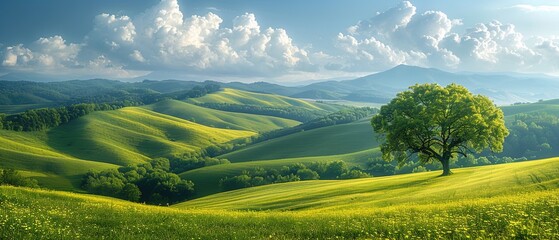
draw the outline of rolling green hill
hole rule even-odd
[[[180,176],[192,180],[200,186],[196,196],[200,197],[219,192],[219,179],[230,177],[241,174],[243,170],[251,170],[257,167],[280,169],[280,167],[300,162],[343,160],[351,164],[363,166],[369,158],[376,156],[374,153],[378,154],[378,144],[368,121],[363,120],[347,124],[331,126],[297,133],[255,144],[239,150],[220,156],[229,159],[233,164],[200,169],[184,173]],[[522,111],[525,105],[513,106],[509,109],[517,113]],[[549,110],[558,105],[549,104]],[[509,111],[504,111],[509,114],[513,114]]]
[[[547,113],[553,115],[559,115],[559,99],[554,99],[556,100],[551,100],[534,103],[508,106],[501,107],[505,116],[506,116],[506,120],[514,120],[514,115],[525,113],[523,114],[531,114],[541,112]]]
[[[249,147],[221,156],[228,159],[232,162],[240,162],[260,160],[291,158],[300,157],[321,156],[336,155],[357,152],[377,147],[378,143],[368,120],[363,120],[357,122],[326,127],[301,132],[270,140],[250,146]]]
[[[251,105],[271,107],[297,107],[309,110],[321,110],[333,112],[337,111],[341,108],[340,106],[311,102],[279,95],[269,94],[250,92],[228,88],[226,88],[221,91],[203,96],[199,98],[189,99],[187,101],[195,103],[222,103],[246,105]]]
[[[49,145],[58,150],[69,154],[78,158],[112,163],[120,165],[127,165],[142,162],[150,158],[161,156],[178,155],[188,152],[195,151],[214,144],[227,142],[239,138],[249,137],[255,134],[254,132],[213,128],[174,117],[157,113],[149,110],[137,107],[129,107],[113,111],[95,112],[70,123],[54,129],[49,132]]]
[[[316,181],[279,184],[228,192],[167,207],[147,206],[104,197],[62,192],[0,186],[0,239],[34,239],[38,238],[61,239],[92,238],[125,239],[179,239],[185,237],[211,239],[391,239],[553,239],[559,238],[559,226],[556,219],[559,214],[559,158],[545,160],[465,169],[461,169],[452,176],[441,178],[432,173],[421,173],[379,178],[336,181]],[[257,211],[224,210],[215,208],[238,209],[252,209]]]
[[[299,124],[299,122],[292,120],[274,117],[251,114],[229,112],[211,109],[198,106],[185,102],[174,100],[166,100],[150,105],[144,106],[144,108],[160,113],[188,120],[192,122],[197,122],[207,126],[211,126],[219,128],[245,130],[256,132],[264,132],[287,127],[291,127]]]
[[[9,167],[26,171],[26,174],[39,180],[40,184],[49,188],[71,190],[78,190],[80,177],[89,170],[99,170],[143,162],[151,158],[164,156],[179,155],[206,147],[215,144],[228,142],[235,139],[248,137],[257,133],[249,131],[222,129],[206,126],[178,118],[158,113],[139,107],[130,107],[117,110],[95,112],[66,124],[47,131],[29,132],[0,131],[0,167]]]
[[[24,175],[33,177],[39,181],[43,186],[56,189],[65,190],[75,190],[79,189],[79,181],[83,175],[89,170],[100,170],[117,167],[116,165],[105,163],[82,160],[61,152],[51,147],[47,143],[48,135],[44,132],[17,132],[0,130],[0,166],[23,170]]]
[[[440,177],[440,172],[430,172],[351,180],[317,181],[306,181],[269,185],[221,193],[185,202],[174,206],[181,208],[226,209],[235,210],[243,209],[262,210],[291,210],[304,209],[327,210],[367,209],[394,206],[456,202],[469,199],[498,197],[559,188],[559,158],[553,158],[544,160],[459,169],[454,170],[455,174],[450,177]]]
[[[128,107],[117,110],[95,112],[60,126],[45,131],[33,132],[23,132],[1,131],[0,136],[0,167],[11,167],[24,171],[25,175],[34,177],[44,186],[55,189],[78,190],[80,177],[88,170],[99,170],[143,162],[151,158],[165,156],[179,156],[185,153],[196,151],[209,146],[252,136],[259,133],[297,125],[297,121],[275,117],[240,113],[234,113],[200,107],[186,102],[171,100],[166,100],[154,104],[140,107]],[[299,107],[312,110],[335,111],[340,107],[323,104],[316,104],[283,96],[262,94],[227,89],[222,92],[232,102],[247,102],[266,106]],[[221,99],[220,93],[198,99]]]

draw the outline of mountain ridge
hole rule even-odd
[[[334,80],[324,81],[302,86],[286,86],[274,83],[264,82],[243,83],[239,82],[222,82],[211,80],[201,81],[183,80],[144,80],[140,82],[123,82],[119,80],[111,80],[95,79],[40,83],[51,86],[68,84],[75,85],[82,82],[86,85],[104,87],[99,83],[104,83],[120,90],[133,89],[141,89],[164,93],[188,89],[197,86],[210,83],[219,85],[224,88],[233,88],[241,90],[263,93],[271,93],[285,96],[318,100],[344,100],[377,103],[386,103],[398,93],[417,83],[437,83],[443,85],[447,85],[451,83],[456,83],[464,86],[474,93],[486,95],[499,105],[507,105],[519,102],[535,102],[542,99],[554,99],[559,89],[559,78],[545,75],[541,76],[536,74],[465,72],[453,73],[434,68],[428,68],[406,65],[399,65],[388,70],[349,80],[338,81]],[[20,81],[26,77],[19,77],[15,74],[8,74],[0,77],[3,85],[10,85],[11,80]]]

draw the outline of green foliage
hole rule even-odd
[[[396,164],[392,162],[387,162],[380,158],[369,158],[367,161],[364,171],[375,176],[385,176],[397,174],[404,174],[409,173],[431,171],[440,170],[442,167],[439,162],[427,163],[423,163],[416,158],[411,158],[411,160],[402,164]],[[500,157],[495,155],[481,156],[476,156],[472,154],[465,157],[459,157],[456,159],[451,159],[450,167],[457,168],[479,166],[525,161],[528,159],[524,157],[517,158],[507,157]]]
[[[8,169],[0,169],[0,185],[4,185],[19,186],[36,188],[39,187],[38,182],[34,179],[27,178],[23,176],[17,171],[11,168],[6,168]]]
[[[294,164],[287,166],[282,166],[279,170],[275,168],[267,169],[260,167],[255,168],[250,171],[245,171],[240,175],[232,177],[226,177],[220,180],[220,185],[225,191],[230,190],[270,184],[276,183],[291,182],[305,180],[332,179],[349,179],[370,177],[372,176],[357,168],[349,170],[346,163],[342,161],[333,161],[331,162],[314,162],[307,165],[300,163]]]
[[[183,100],[189,98],[196,98],[204,96],[207,94],[219,91],[221,87],[217,84],[213,83],[210,83],[203,86],[194,86],[192,89],[188,90],[179,91],[166,94],[162,96],[166,97],[179,100]]]
[[[350,179],[365,178],[370,177],[372,176],[367,173],[357,169],[353,169],[343,173],[339,176],[339,179]]]
[[[369,158],[367,162],[366,171],[375,176],[381,176],[394,175],[396,172],[396,166],[386,161],[381,158]]]
[[[166,158],[157,158],[146,163],[135,166],[121,167],[117,169],[111,169],[99,172],[90,171],[84,177],[82,187],[86,190],[92,193],[120,198],[132,201],[139,201],[154,204],[168,204],[182,201],[189,197],[194,191],[194,184],[189,181],[180,179],[177,175],[169,172],[171,164]]]
[[[139,189],[137,185],[130,183],[126,183],[120,192],[120,194],[121,198],[126,199],[130,201],[137,202],[140,200],[142,194],[140,189]]]
[[[323,178],[326,179],[334,179],[338,178],[342,175],[348,171],[347,165],[345,162],[341,161],[336,161],[329,163],[326,167],[325,171],[322,174]]]
[[[109,104],[106,103],[102,104],[86,103],[74,104],[69,106],[56,108],[45,108],[28,110],[22,113],[9,115],[2,119],[4,129],[19,131],[36,131],[43,130],[55,127],[91,113],[91,112],[98,111],[114,110],[129,106],[138,105],[138,103],[128,102],[118,102]]]
[[[176,173],[180,173],[191,170],[208,166],[223,164],[227,164],[231,163],[226,159],[214,158],[193,154],[185,154],[184,158],[170,158],[170,166],[171,172]]]
[[[503,142],[509,131],[505,128],[503,112],[498,108],[486,97],[479,95],[472,95],[466,88],[452,83],[446,87],[442,87],[436,84],[424,84],[411,86],[410,90],[399,93],[389,104],[382,107],[379,114],[372,118],[371,123],[375,131],[380,134],[386,140],[381,146],[384,160],[391,160],[395,158],[402,164],[409,160],[410,155],[418,154],[420,161],[425,163],[438,160],[443,166],[443,175],[450,175],[450,159],[460,155],[465,156],[472,151],[479,152],[487,148],[495,152],[503,151]]]
[[[317,172],[310,169],[299,169],[298,171],[297,169],[296,175],[302,180],[317,180],[321,177],[320,176]]]
[[[556,155],[559,151],[555,143],[559,142],[559,118],[558,116],[545,113],[535,113],[533,114],[519,114],[514,116],[514,120],[508,126],[510,133],[510,135],[505,139],[504,150],[501,156],[520,157],[536,158]]]

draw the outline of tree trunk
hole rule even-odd
[[[450,158],[448,157],[440,160],[442,164],[443,168],[443,171],[442,176],[448,176],[452,174],[452,173],[450,169]]]

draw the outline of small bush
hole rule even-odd
[[[17,186],[30,187],[34,188],[39,187],[38,182],[34,179],[27,178],[22,176],[19,172],[14,169],[9,168],[7,169],[0,169],[0,185],[8,185]]]

